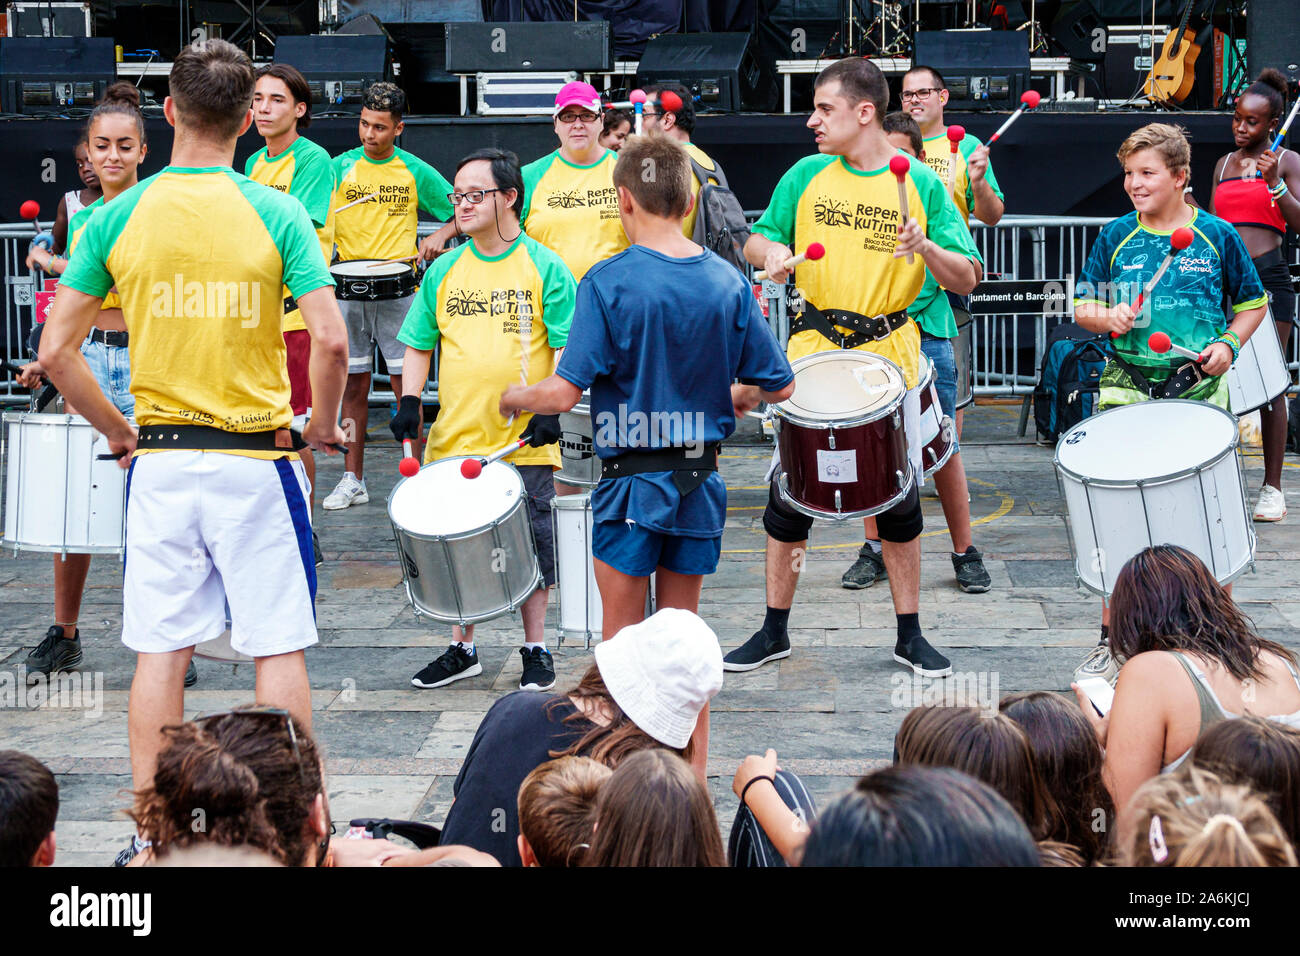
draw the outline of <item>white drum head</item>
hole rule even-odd
[[[411,534],[438,537],[452,536],[478,530],[505,516],[525,494],[521,476],[512,466],[500,461],[487,465],[476,479],[465,478],[460,470],[463,457],[442,459],[424,466],[418,474],[399,481],[388,502],[389,514],[394,523]]]
[[[932,385],[935,379],[935,372],[932,360],[923,352],[919,354],[918,373],[919,389],[923,391]]]
[[[1237,437],[1237,421],[1222,409],[1203,402],[1180,400],[1154,400],[1112,409],[1089,418],[1070,429],[1061,439],[1057,448],[1056,459],[1062,469],[1079,477],[1097,481],[1130,482],[1151,480],[1177,475],[1213,460],[1235,444]]]
[[[412,268],[410,262],[398,262],[376,265],[384,260],[351,260],[332,264],[330,270],[335,277],[364,278],[386,277],[409,273]]]
[[[859,351],[820,352],[791,363],[795,374],[795,392],[790,398],[776,406],[778,413],[808,421],[836,421],[859,418],[882,412],[901,401],[905,391],[904,378],[897,366],[880,356]]]

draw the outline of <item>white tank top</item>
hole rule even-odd
[[[65,206],[68,220],[85,206],[80,198],[81,189],[74,189],[65,193]]]

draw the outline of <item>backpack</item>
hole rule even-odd
[[[1040,441],[1054,442],[1066,431],[1094,413],[1097,408],[1101,373],[1107,361],[1114,354],[1108,334],[1098,335],[1085,330],[1075,323],[1066,322],[1053,329],[1048,336],[1039,383],[1033,394],[1035,419]]]
[[[743,254],[743,248],[750,235],[750,228],[738,199],[730,189],[725,175],[719,165],[712,172],[706,169],[688,154],[694,176],[701,185],[697,199],[698,211],[691,240],[711,251],[744,272],[748,265]]]

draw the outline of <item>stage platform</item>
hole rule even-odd
[[[803,776],[820,804],[891,758],[893,737],[908,709],[958,682],[995,706],[998,697],[1018,690],[1067,690],[1072,670],[1098,638],[1099,601],[1075,584],[1050,448],[1015,439],[1017,405],[978,405],[967,409],[964,447],[976,544],[984,551],[994,590],[982,595],[962,594],[953,581],[946,530],[937,498],[924,498],[921,621],[930,640],[952,658],[956,675],[947,682],[919,682],[892,661],[894,621],[887,583],[856,593],[838,587],[861,542],[861,525],[817,526],[791,621],[793,656],[746,674],[729,674],[712,707],[709,782],[724,831],[729,830],[738,803],[729,786],[742,757],[774,746],[783,765]],[[509,617],[481,626],[476,636],[485,673],[439,690],[415,690],[408,679],[447,646],[451,628],[419,623],[406,605],[384,502],[397,477],[398,451],[387,430],[388,410],[375,408],[371,414],[367,478],[372,502],[337,513],[317,509],[317,528],[326,557],[317,604],[321,643],[307,652],[316,734],[327,755],[331,809],[339,822],[358,815],[414,818],[439,824],[452,800],[452,783],[478,723],[493,701],[518,686],[521,626]],[[107,866],[133,830],[122,811],[130,783],[125,713],[135,657],[120,644],[120,563],[95,559],[82,613],[85,683],[102,690],[78,702],[63,697],[34,708],[14,694],[22,659],[51,623],[51,558],[3,552],[0,564],[0,741],[45,760],[60,782],[59,865]],[[726,445],[721,467],[730,491],[721,567],[706,581],[700,610],[727,649],[746,640],[763,620],[763,474],[772,451],[748,421],[740,437]],[[1258,568],[1239,579],[1233,593],[1263,635],[1299,650],[1300,607],[1292,586],[1300,576],[1299,513],[1277,525],[1259,525]],[[185,695],[187,716],[252,701],[253,667],[199,661],[200,683]],[[560,690],[573,684],[592,660],[582,645],[554,646]],[[341,476],[341,459],[318,456],[322,496]],[[1253,495],[1262,480],[1262,461],[1256,448],[1246,454],[1247,482]],[[1296,504],[1297,458],[1288,454],[1283,478]]]

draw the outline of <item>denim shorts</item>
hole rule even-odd
[[[953,419],[955,426],[955,414],[957,377],[953,339],[939,338],[922,331],[921,336],[921,350],[931,361],[935,370],[935,378],[934,382],[943,415]]]
[[[127,417],[133,416],[136,401],[130,391],[130,369],[128,347],[112,346],[86,338],[80,350],[85,357],[94,376],[106,396]]]
[[[634,577],[647,577],[660,567],[680,575],[707,575],[715,572],[720,558],[722,536],[698,538],[660,533],[628,521],[597,521],[593,530],[593,555],[623,574]]]

